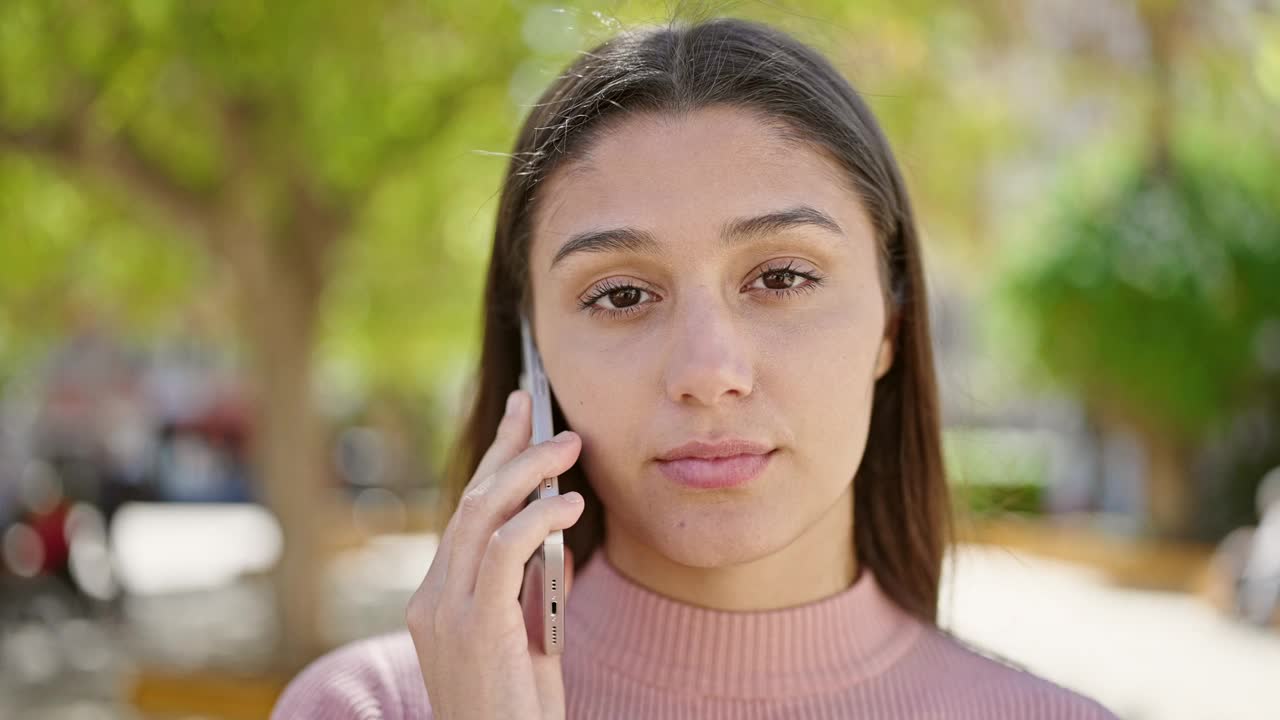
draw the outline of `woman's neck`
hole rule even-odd
[[[682,602],[702,607],[735,611],[766,610],[796,606],[826,598],[849,588],[858,576],[853,534],[853,501],[851,484],[826,514],[788,545],[773,553],[748,562],[716,568],[692,567],[675,562],[635,539],[606,510],[606,532],[602,550],[618,572],[653,591]]]

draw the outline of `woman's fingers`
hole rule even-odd
[[[526,571],[525,563],[553,531],[570,527],[578,520],[584,507],[580,493],[572,492],[566,495],[540,499],[530,504],[508,521],[490,534],[479,568],[475,584],[475,600],[478,606],[489,607],[518,598]]]
[[[577,459],[580,449],[580,440],[574,432],[564,432],[554,440],[530,447],[465,493],[456,512],[456,525],[453,529],[445,588],[445,593],[460,596],[472,593],[475,589],[477,569],[494,532],[520,511],[521,505],[544,478],[558,475],[569,469]],[[522,566],[532,551],[517,561]]]
[[[528,393],[522,390],[516,390],[508,395],[505,414],[500,422],[493,442],[486,451],[478,465],[468,488],[473,484],[491,475],[521,452],[529,445],[531,430],[530,398]]]

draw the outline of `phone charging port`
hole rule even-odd
[[[557,612],[557,602],[552,600],[551,605],[551,616],[555,616]]]

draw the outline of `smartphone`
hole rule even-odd
[[[556,530],[545,539],[540,549],[542,573],[535,577],[536,588],[524,588],[522,592],[540,590],[544,653],[549,655],[560,654],[564,646],[565,582],[565,560],[563,530]],[[551,394],[540,356],[534,343],[527,317],[521,312],[521,325],[523,368],[520,378],[520,387],[528,392],[532,399],[532,428],[531,445],[549,440],[554,434],[552,425]],[[544,479],[529,496],[526,503],[559,494],[558,476]]]

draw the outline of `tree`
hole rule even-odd
[[[257,463],[267,503],[281,521],[287,540],[277,584],[284,633],[281,657],[285,666],[297,666],[320,651],[316,618],[327,474],[312,394],[325,301],[345,252],[372,232],[401,233],[387,246],[402,247],[409,232],[439,261],[434,266],[392,270],[394,283],[446,277],[458,266],[468,278],[480,253],[457,251],[466,238],[454,238],[452,252],[435,231],[458,214],[438,211],[450,201],[442,170],[458,169],[459,146],[494,146],[510,132],[505,83],[524,48],[510,36],[520,17],[506,4],[449,2],[256,2],[134,3],[14,0],[0,6],[0,149],[8,181],[22,185],[24,207],[71,182],[77,202],[115,204],[140,243],[170,243],[199,249],[207,264],[194,259],[185,269],[205,267],[230,279],[237,300],[235,311],[256,396],[255,424]],[[18,255],[64,259],[103,239],[87,222],[72,223],[46,237],[32,233],[31,214],[6,222]],[[415,310],[430,318],[469,304],[433,296]],[[456,328],[446,323],[442,333],[419,327],[417,347],[443,347]],[[378,208],[419,204],[391,224]],[[143,270],[166,271],[142,261],[133,264],[135,279]],[[417,228],[404,225],[425,215],[433,220]],[[112,237],[110,257],[126,249]],[[492,43],[465,42],[485,35]]]
[[[1134,429],[1147,450],[1151,529],[1164,536],[1189,536],[1197,496],[1191,473],[1193,453],[1211,429],[1261,399],[1280,395],[1280,369],[1265,347],[1280,330],[1280,216],[1269,181],[1280,169],[1280,154],[1262,142],[1251,157],[1234,157],[1209,133],[1188,131],[1154,162],[1147,155],[1113,160],[1109,178],[1082,174],[1061,193],[1043,226],[1043,251],[1023,261],[1008,279],[1006,302],[1026,320],[1034,352],[1050,377],[1076,391],[1108,421]]]
[[[1065,173],[1043,216],[1027,234],[1037,242],[1012,263],[1002,291],[1005,308],[1019,316],[1043,375],[1081,396],[1105,424],[1133,429],[1147,452],[1148,527],[1160,536],[1192,536],[1199,490],[1192,473],[1194,455],[1214,429],[1251,406],[1280,398],[1280,370],[1266,348],[1280,329],[1280,221],[1271,180],[1280,169],[1280,139],[1266,121],[1253,125],[1252,107],[1233,92],[1242,72],[1222,72],[1239,59],[1214,55],[1214,43],[1192,34],[1194,6],[1172,1],[1154,0],[1140,4],[1151,48],[1151,81],[1137,140],[1120,133],[1097,145]],[[1181,102],[1174,90],[1176,77],[1184,78]],[[1224,118],[1232,118],[1232,133],[1222,133]]]

